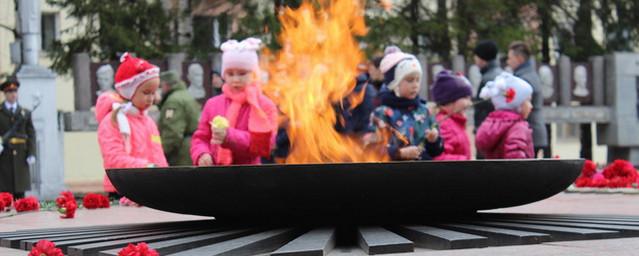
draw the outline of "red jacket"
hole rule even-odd
[[[477,130],[476,141],[477,150],[481,153],[488,159],[511,159],[534,158],[534,153],[532,135],[532,131],[527,121],[523,119],[521,115],[515,112],[507,110],[496,110],[491,112]]]
[[[444,150],[442,154],[434,158],[436,160],[471,160],[470,141],[466,132],[467,117],[462,113],[454,114],[447,118],[448,114],[441,111],[437,114],[436,119],[439,123],[440,135],[443,140],[444,146]]]

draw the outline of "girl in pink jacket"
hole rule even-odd
[[[491,112],[477,130],[476,141],[477,149],[489,159],[534,158],[532,135],[532,131],[526,120],[532,109],[531,99],[532,91],[532,87],[527,82],[508,73],[502,73],[493,81],[488,83],[480,92],[480,97],[486,99],[490,99],[495,107],[495,111]]]
[[[464,110],[472,105],[471,99],[472,91],[470,83],[460,74],[454,74],[448,70],[444,70],[437,74],[433,85],[431,89],[431,94],[439,109],[436,119],[439,124],[440,134],[443,140],[444,145],[444,149],[443,153],[433,159],[435,160],[471,160],[470,141],[466,132],[466,127],[467,119]]]
[[[115,75],[115,87],[120,96],[127,101],[110,112],[101,120],[98,130],[98,139],[103,159],[104,169],[123,168],[166,167],[167,163],[164,154],[158,130],[155,123],[147,114],[147,109],[152,106],[155,95],[159,85],[159,68],[142,59],[135,58],[126,53],[121,58],[121,63]],[[117,192],[105,174],[104,181],[104,190],[111,193]]]
[[[259,39],[249,38],[241,42],[231,40],[222,44],[222,73],[225,83],[222,87],[222,94],[212,98],[206,102],[201,115],[197,129],[192,137],[191,154],[194,165],[201,166],[243,164],[260,164],[260,157],[268,157],[275,142],[275,137],[277,129],[277,109],[274,103],[262,94],[260,87],[256,81],[259,76],[259,72],[257,51],[261,43]],[[212,124],[214,119],[222,119],[228,120],[228,125],[219,126]]]

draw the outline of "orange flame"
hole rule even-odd
[[[264,90],[274,100],[282,112],[288,119],[287,125],[289,138],[291,142],[291,151],[286,163],[358,162],[384,161],[388,159],[382,150],[366,148],[363,144],[361,138],[350,138],[337,133],[334,128],[337,118],[333,106],[347,96],[357,103],[361,102],[362,95],[350,95],[354,88],[358,64],[362,62],[363,55],[354,36],[364,35],[367,31],[364,21],[364,12],[360,0],[342,0],[338,1],[322,1],[314,6],[305,1],[297,10],[285,9],[280,17],[282,29],[279,39],[284,48],[275,55],[266,54],[272,61],[265,67],[271,78]]]

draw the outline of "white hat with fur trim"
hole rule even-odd
[[[503,72],[496,77],[494,81],[488,82],[484,88],[483,87],[480,93],[480,97],[484,99],[490,99],[496,109],[505,109],[518,111],[520,107],[527,99],[531,97],[533,90],[531,85],[524,80],[506,72]]]

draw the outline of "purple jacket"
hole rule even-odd
[[[447,118],[447,114],[441,111],[437,114],[436,118],[440,125],[440,136],[442,137],[444,144],[444,152],[440,155],[434,158],[436,160],[471,160],[470,142],[465,129],[466,127],[467,119],[465,115],[460,113],[452,115]]]
[[[532,131],[529,126],[527,121],[522,118],[521,115],[515,112],[506,110],[496,110],[491,112],[477,130],[476,139],[477,150],[483,154],[488,159],[511,159],[534,158],[533,148]]]

